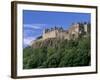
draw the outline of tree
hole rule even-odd
[[[49,68],[54,67],[52,68],[61,67],[66,67],[81,66],[89,66],[91,62],[90,46],[90,35],[86,36],[88,37],[83,37],[73,40],[66,40],[50,39],[43,42],[38,43],[43,45],[42,46],[41,48],[41,46],[33,48],[34,47],[26,47],[23,51],[23,68],[25,69],[40,68]]]

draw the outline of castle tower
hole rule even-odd
[[[70,39],[75,39],[79,37],[80,25],[77,23],[73,23],[71,28],[69,30]]]
[[[84,32],[88,33],[86,32],[88,32],[88,27],[87,23],[84,23]]]

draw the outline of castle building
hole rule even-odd
[[[30,45],[31,45],[35,42],[41,41],[47,39],[51,38],[64,39],[70,40],[73,39],[74,40],[78,38],[79,38],[82,34],[85,38],[89,32],[90,34],[90,24],[88,23],[74,23],[76,24],[72,24],[70,28],[65,30],[64,31],[62,27],[58,28],[60,27],[55,27],[50,29],[46,29],[44,30],[42,35],[41,38],[37,39],[36,40],[31,42]]]
[[[82,24],[84,23],[78,23],[71,25],[71,27],[67,30],[63,30],[61,26],[61,28],[57,28],[57,27],[49,29],[45,29],[43,32],[43,36],[42,34],[43,39],[54,38],[66,39],[71,40],[69,39],[74,39],[78,38],[81,34],[86,33],[88,33],[88,24],[86,23]]]

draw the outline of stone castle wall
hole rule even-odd
[[[58,30],[53,30],[55,31],[51,31],[47,33],[43,33],[43,39],[51,38],[55,38],[56,37],[58,32],[56,31]]]
[[[74,26],[73,24],[69,30],[56,30],[50,31],[45,33],[44,31],[43,35],[43,39],[51,38],[55,38],[58,37],[56,38],[67,39],[69,40],[73,38],[78,38],[79,36],[79,24],[75,24]]]

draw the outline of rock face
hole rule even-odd
[[[50,38],[43,40],[39,41],[35,41],[31,46],[31,47],[35,48],[48,47],[46,46],[50,47],[54,47],[58,45],[59,42],[60,44],[63,40],[62,39],[54,38]]]

